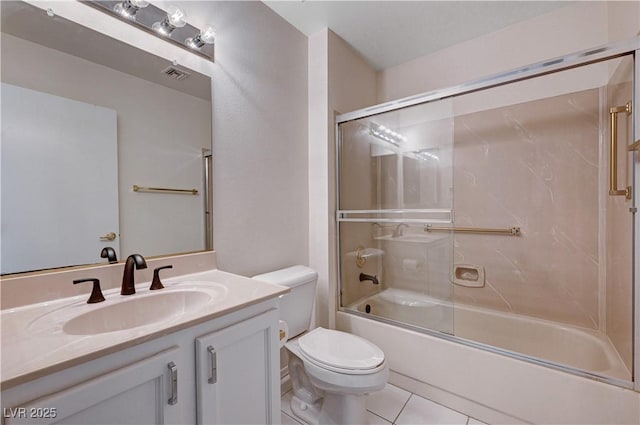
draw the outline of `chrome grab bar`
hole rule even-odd
[[[498,228],[477,228],[455,227],[433,227],[430,223],[424,226],[424,232],[441,231],[449,231],[461,233],[478,233],[499,234],[511,236],[520,236],[521,234],[520,227],[515,226],[510,228],[496,229]]]
[[[133,191],[136,192],[164,193],[181,194],[188,194],[197,195],[199,190],[195,189],[175,189],[171,188],[149,187],[142,187],[137,185],[133,185]]]

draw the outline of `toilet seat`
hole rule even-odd
[[[384,365],[384,354],[381,349],[367,340],[355,335],[339,331],[321,328],[317,328],[297,339],[300,353],[305,359],[322,368],[339,373],[355,375],[376,373]]]

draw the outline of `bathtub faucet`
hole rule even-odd
[[[405,223],[401,223],[397,225],[392,235],[393,238],[398,237],[403,235],[403,227],[404,227],[408,228],[409,226]]]
[[[374,284],[379,284],[379,282],[377,276],[373,275],[363,274],[365,273],[360,273],[359,278],[360,281],[370,281]]]

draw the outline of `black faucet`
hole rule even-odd
[[[118,262],[116,253],[113,247],[104,247],[101,252],[100,255],[101,258],[107,258],[109,263],[111,264],[116,263]]]
[[[360,281],[370,281],[374,284],[379,284],[379,282],[377,276],[373,275],[363,274],[365,273],[360,273],[359,278]]]
[[[135,265],[135,269],[146,269],[147,265],[145,260],[142,255],[138,254],[131,254],[126,260],[124,268],[121,291],[121,295],[128,295],[135,294],[134,267]]]

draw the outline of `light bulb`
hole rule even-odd
[[[212,26],[206,26],[198,35],[194,37],[190,37],[185,40],[186,44],[192,48],[197,49],[201,48],[206,44],[213,44],[215,40],[215,32]]]
[[[163,35],[167,36],[171,34],[176,28],[185,26],[187,22],[186,21],[186,15],[184,11],[176,6],[171,5],[167,9],[167,15],[162,21],[156,22],[152,25],[152,29],[157,32]]]
[[[177,28],[185,26],[187,22],[185,12],[181,9],[176,6],[172,5],[167,8],[167,14],[168,22],[173,26]]]
[[[213,44],[215,40],[215,31],[213,27],[209,25],[208,25],[201,31],[200,35],[200,39],[207,44]]]
[[[139,9],[147,7],[149,4],[149,2],[145,0],[125,0],[115,5],[114,10],[121,15],[127,18],[134,19],[136,14]]]
[[[140,9],[143,8],[147,7],[149,5],[149,1],[143,0],[129,0],[131,4]]]

